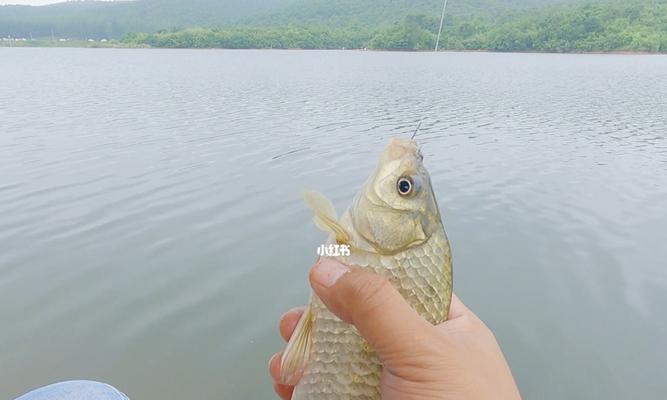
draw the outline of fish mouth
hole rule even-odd
[[[410,158],[423,160],[423,157],[416,142],[410,139],[405,139],[391,138],[385,150],[384,155],[385,160],[389,161]]]

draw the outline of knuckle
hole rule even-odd
[[[375,312],[384,304],[388,294],[393,288],[391,284],[385,279],[377,275],[369,273],[365,273],[360,276],[352,290],[352,296],[357,304],[357,309],[363,316]]]
[[[442,375],[441,373],[446,364],[447,356],[443,350],[443,346],[440,340],[435,337],[431,337],[429,341],[425,343],[416,343],[404,351],[392,361],[394,374],[396,374],[405,380],[413,382],[425,383],[431,381],[437,381]]]
[[[358,285],[355,289],[357,298],[367,304],[381,301],[385,297],[385,293],[390,289],[391,285],[388,281],[375,274],[365,274],[363,278],[358,281]]]

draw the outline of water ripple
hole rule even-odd
[[[497,330],[526,397],[637,397],[636,387],[646,399],[664,395],[649,384],[664,360],[655,351],[629,354],[619,343],[634,343],[628,348],[666,348],[667,325],[659,316],[667,305],[667,274],[664,269],[667,186],[667,57],[415,53],[109,50],[0,49],[4,72],[0,77],[0,277],[0,358],[13,366],[0,369],[4,398],[54,379],[91,373],[117,383],[136,397],[230,397],[219,376],[253,398],[268,397],[271,389],[265,378],[265,357],[279,345],[273,328],[280,311],[307,300],[306,271],[322,238],[299,194],[304,189],[322,190],[342,212],[374,166],[388,137],[409,137],[422,120],[418,136],[454,249],[458,292]],[[611,330],[620,316],[637,330]],[[594,389],[587,379],[587,371],[599,371]],[[51,360],[58,360],[58,377],[48,372]],[[538,367],[546,358],[553,367],[547,374]],[[564,354],[577,354],[575,366]],[[135,371],[156,371],[150,377]]]

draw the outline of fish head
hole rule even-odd
[[[391,139],[382,154],[376,169],[358,195],[351,210],[351,218],[356,231],[379,252],[385,254],[393,254],[425,242],[437,230],[442,228],[439,209],[432,189],[430,176],[423,164],[423,157],[416,143],[412,140]]]

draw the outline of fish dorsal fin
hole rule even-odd
[[[291,383],[297,376],[301,372],[305,369],[309,358],[312,340],[311,336],[313,324],[313,317],[310,306],[309,306],[302,315],[292,335],[282,356],[280,369],[281,377],[281,381],[285,383]]]
[[[337,214],[332,202],[319,192],[313,191],[305,191],[303,195],[305,201],[312,210],[314,214],[313,220],[317,227],[326,232],[335,234],[336,240],[339,244],[348,244],[351,240],[351,235],[339,224]]]

